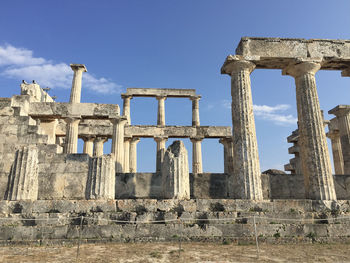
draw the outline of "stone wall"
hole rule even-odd
[[[180,236],[183,241],[248,240],[253,241],[255,237],[254,226],[254,216],[256,223],[257,234],[260,241],[279,242],[345,241],[349,240],[350,234],[349,220],[350,214],[350,201],[275,200],[271,201],[262,201],[219,199],[206,200],[202,199],[180,201],[172,199],[163,200],[147,199],[130,200],[106,201],[87,200],[76,201],[59,200],[17,201],[0,201],[0,243],[4,244],[12,242],[25,241],[37,242],[52,241],[76,242],[79,235],[86,242],[111,241],[133,242],[138,241],[177,241]]]

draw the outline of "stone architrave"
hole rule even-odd
[[[130,142],[130,164],[129,169],[130,167],[130,173],[136,173],[137,171],[137,144],[140,140],[140,138],[134,137],[133,136]]]
[[[315,73],[321,68],[319,61],[299,61],[289,65],[283,72],[284,75],[290,75],[295,77],[298,118],[300,139],[300,152],[302,168],[302,172],[304,177],[306,197],[311,199],[322,200],[336,200],[336,196],[331,167],[330,159],[326,139],[323,116],[321,111],[316,88]]]
[[[166,149],[166,142],[168,138],[166,137],[154,137],[155,142],[156,140],[157,146],[156,164],[156,172],[160,172],[161,170],[162,164],[164,157],[164,156]]]
[[[222,68],[222,73],[231,75],[232,114],[233,132],[234,170],[233,175],[228,178],[228,193],[229,197],[233,198],[257,200],[263,200],[261,181],[261,175],[255,126],[251,88],[250,75],[255,66],[252,62],[246,61],[237,56],[229,56],[226,60]]]
[[[194,174],[198,174],[203,173],[202,162],[202,150],[201,143],[204,138],[205,137],[194,137],[190,139],[192,143],[193,148],[192,153],[192,173]]]
[[[93,156],[94,147],[94,143],[95,137],[93,136],[86,136],[82,137],[82,138],[84,142],[83,151],[83,153],[87,154],[91,156]]]
[[[328,129],[329,131],[326,135],[328,136],[327,137],[331,139],[332,151],[333,159],[335,174],[337,175],[344,174],[344,164],[342,151],[341,144],[340,135],[338,127],[338,122],[337,118],[333,118],[328,125]]]
[[[78,137],[78,131],[80,119],[79,118],[75,118],[71,117],[73,118],[67,118],[65,119],[66,123],[66,136],[64,149],[64,153],[69,154],[77,153]]]
[[[115,163],[113,155],[102,155],[104,156],[90,158],[89,167],[88,178],[86,190],[86,199],[115,199]]]
[[[36,146],[25,146],[18,150],[17,150],[14,162],[12,165],[9,177],[8,187],[6,197],[7,200],[15,201],[18,200],[37,200],[38,194],[38,169],[39,171],[38,162],[38,150]]]
[[[104,153],[104,144],[108,139],[107,137],[101,136],[97,136],[94,140],[93,152],[93,156],[95,157],[99,157],[103,155]]]
[[[157,125],[160,126],[165,126],[165,104],[166,96],[157,96],[156,98],[158,101],[158,106],[157,121]]]
[[[124,137],[124,163],[123,170],[124,168],[124,173],[129,173],[130,171],[130,143],[132,139],[131,137]]]
[[[81,99],[82,78],[82,74],[83,72],[87,72],[85,65],[81,64],[71,64],[70,66],[74,72],[74,76],[73,77],[71,93],[70,98],[70,103],[80,103]]]
[[[120,118],[112,119],[113,126],[112,143],[112,147],[111,151],[114,156],[116,163],[116,173],[123,173],[124,157],[124,128],[127,122],[127,120],[124,116]]]
[[[172,145],[170,145],[165,153],[161,171],[162,175],[162,182],[163,194],[164,198],[185,199],[190,199],[190,182],[189,177],[188,158],[188,154],[186,149],[182,141],[174,141]]]
[[[333,114],[337,116],[338,126],[340,139],[343,158],[344,166],[344,174],[349,175],[350,175],[350,105],[339,105],[333,109],[328,112],[331,114]]]
[[[123,117],[124,115],[127,119],[127,124],[129,125],[131,124],[130,113],[130,101],[132,98],[132,96],[128,95],[122,95],[123,101]]]
[[[196,126],[194,127],[200,126],[199,108],[199,101],[201,97],[199,96],[192,96],[194,97],[190,97],[190,98],[192,102],[192,126]]]

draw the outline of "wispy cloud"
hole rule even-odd
[[[57,88],[64,88],[68,89],[71,88],[73,73],[69,65],[64,63],[55,63],[44,58],[33,56],[33,51],[22,48],[18,48],[10,45],[0,46],[0,75],[13,79],[37,80],[35,81],[44,87]],[[83,73],[83,88],[91,90],[95,92],[104,94],[119,93],[121,90],[121,86],[105,78],[99,78],[89,73]]]
[[[279,104],[274,106],[262,105],[253,105],[253,109],[255,117],[261,119],[273,122],[274,124],[284,126],[288,126],[293,125],[297,123],[297,118],[290,114],[285,114],[285,112],[291,108],[291,106],[286,104]],[[224,108],[231,109],[231,101],[227,100],[223,100],[222,105]]]

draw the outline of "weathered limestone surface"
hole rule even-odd
[[[331,119],[329,124],[328,126],[329,132],[325,135],[327,135],[327,137],[331,139],[332,149],[333,160],[334,164],[335,174],[344,174],[344,163],[342,150],[340,136],[338,125],[338,121],[337,118],[332,118],[334,119]]]
[[[115,163],[113,155],[104,155],[99,157],[90,158],[89,165],[89,171],[86,192],[86,199],[115,199]]]
[[[222,74],[229,74],[231,78],[232,112],[233,134],[234,168],[233,173],[228,182],[229,196],[235,198],[258,200],[263,198],[261,186],[260,168],[253,110],[253,106],[250,82],[250,74],[255,67],[253,63],[244,60],[240,60],[237,56],[229,56],[222,69]]]
[[[122,95],[123,103],[123,117],[124,115],[127,119],[127,124],[129,125],[131,124],[130,111],[130,101],[132,98],[132,96],[128,95]]]
[[[234,161],[233,154],[233,143],[232,136],[229,137],[220,139],[219,141],[224,147],[224,173],[232,175],[233,173]]]
[[[193,97],[189,98],[192,100],[192,126],[200,126],[199,109],[199,101],[201,97],[199,96],[195,96],[197,97]]]
[[[286,171],[290,171],[292,175],[298,174],[296,175],[300,175],[302,174],[301,165],[300,155],[299,138],[300,138],[298,129],[297,129],[293,131],[291,135],[287,137],[287,142],[289,143],[293,143],[293,146],[289,147],[288,149],[288,153],[290,154],[294,154],[294,158],[290,159],[288,164],[284,165],[284,170]]]
[[[203,139],[203,137],[194,137],[196,138],[191,138],[192,146],[193,146],[192,153],[192,173],[196,174],[201,173],[203,173],[202,162],[202,150],[201,143]]]
[[[64,149],[64,153],[77,153],[78,139],[78,128],[80,120],[81,119],[75,118],[66,118],[66,136]]]
[[[160,126],[165,126],[165,103],[166,97],[164,96],[157,96],[156,99],[158,100],[158,104],[157,121],[157,125]]]
[[[190,184],[189,179],[188,156],[187,151],[182,141],[174,141],[172,145],[170,145],[165,153],[161,171],[162,175],[162,185],[164,198],[186,199],[190,199]]]
[[[342,152],[344,165],[344,174],[350,175],[350,105],[340,105],[335,108],[329,111],[330,114],[333,114],[337,116],[338,126]]]
[[[132,137],[131,141],[130,142],[130,160],[130,173],[136,173],[137,171],[137,144],[140,140],[140,139],[136,137]]]
[[[111,151],[115,158],[116,164],[116,172],[119,173],[123,172],[124,158],[124,127],[127,122],[128,121],[124,118],[120,118],[116,119],[113,119],[113,130],[112,145],[112,149]]]
[[[87,72],[85,65],[81,64],[71,64],[70,66],[74,72],[74,76],[73,76],[71,93],[70,98],[70,103],[80,103],[81,97],[82,78],[82,74],[83,72]]]
[[[7,195],[7,200],[37,200],[38,194],[38,150],[36,146],[26,146],[18,150],[17,149],[15,160],[11,167],[11,171],[9,177]]]
[[[84,142],[83,151],[83,153],[90,155],[88,156],[93,156],[94,144],[95,137],[91,136],[87,136],[82,138]]]
[[[166,149],[166,142],[168,138],[166,137],[154,137],[154,141],[155,140],[157,144],[156,153],[156,170],[157,172],[161,172],[163,160],[164,160],[164,156]]]
[[[127,88],[127,92],[121,95],[123,96],[127,95],[135,97],[155,97],[159,96],[176,97],[189,97],[196,96],[196,92],[195,89],[162,89],[142,88]]]
[[[299,124],[300,142],[300,150],[303,176],[305,181],[305,186],[307,198],[325,200],[336,200],[336,196],[332,174],[330,161],[323,121],[323,116],[320,107],[316,87],[315,74],[321,67],[317,61],[308,60],[306,61],[299,61],[290,65],[284,70],[284,74],[293,76],[295,78],[298,116]]]
[[[53,102],[53,100],[51,96],[46,92],[42,89],[40,87],[37,83],[28,83],[22,82],[21,86],[20,84],[21,91],[21,95],[29,95],[32,101],[41,102]]]
[[[95,157],[99,157],[103,155],[104,153],[104,144],[107,140],[107,137],[105,137],[97,136],[94,140],[93,152],[93,156]]]

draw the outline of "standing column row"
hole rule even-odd
[[[319,61],[300,60],[288,66],[283,72],[284,75],[292,75],[295,79],[298,117],[300,139],[300,153],[301,157],[302,171],[304,178],[306,197],[311,199],[322,200],[336,200],[336,194],[332,175],[330,159],[325,134],[323,117],[321,111],[316,87],[315,74],[321,67]]]
[[[343,164],[343,173],[347,175],[350,175],[350,105],[339,105],[328,112],[332,114],[336,115],[339,133],[339,139],[338,146],[340,143],[341,154],[342,152]]]

